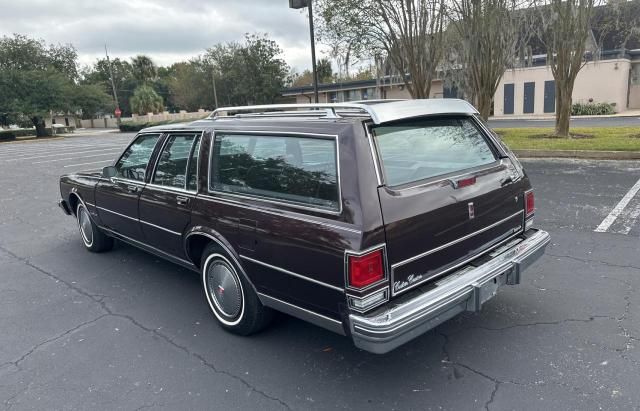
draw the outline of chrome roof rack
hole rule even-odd
[[[270,117],[306,117],[339,118],[346,116],[363,116],[370,117],[374,124],[380,124],[400,119],[443,114],[463,114],[470,115],[478,113],[474,107],[464,100],[452,99],[426,99],[424,100],[365,100],[360,102],[340,103],[296,104],[283,104],[225,107],[217,109],[207,118],[213,120],[225,118]]]

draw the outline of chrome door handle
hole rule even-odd
[[[175,198],[178,205],[187,205],[189,202],[189,197],[179,196]]]
[[[136,193],[138,191],[138,187],[134,185],[128,185],[127,187],[127,191],[130,193]]]

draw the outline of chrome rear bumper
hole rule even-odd
[[[478,311],[484,302],[495,296],[499,287],[505,284],[513,285],[521,283],[521,273],[541,256],[550,240],[550,235],[546,231],[532,229],[527,231],[525,239],[483,264],[476,267],[467,267],[449,276],[450,280],[441,281],[440,285],[414,298],[395,305],[391,302],[386,309],[378,310],[369,315],[349,314],[349,326],[355,345],[363,350],[381,354],[390,351],[435,327],[445,321],[464,311]]]

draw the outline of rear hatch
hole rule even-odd
[[[475,119],[469,116],[450,116],[446,117],[413,119],[381,125],[372,129],[384,183],[378,190],[386,232],[387,256],[391,269],[391,282],[392,296],[396,296],[426,282],[433,281],[522,231],[524,222],[523,187],[523,176],[510,160],[484,132]]]

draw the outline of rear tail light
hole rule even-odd
[[[528,217],[534,214],[535,208],[534,192],[531,190],[524,192],[525,208],[525,213],[526,217]]]
[[[348,255],[348,286],[355,288],[361,289],[378,282],[385,278],[384,262],[383,249],[378,249],[376,250],[359,256],[353,255]]]

